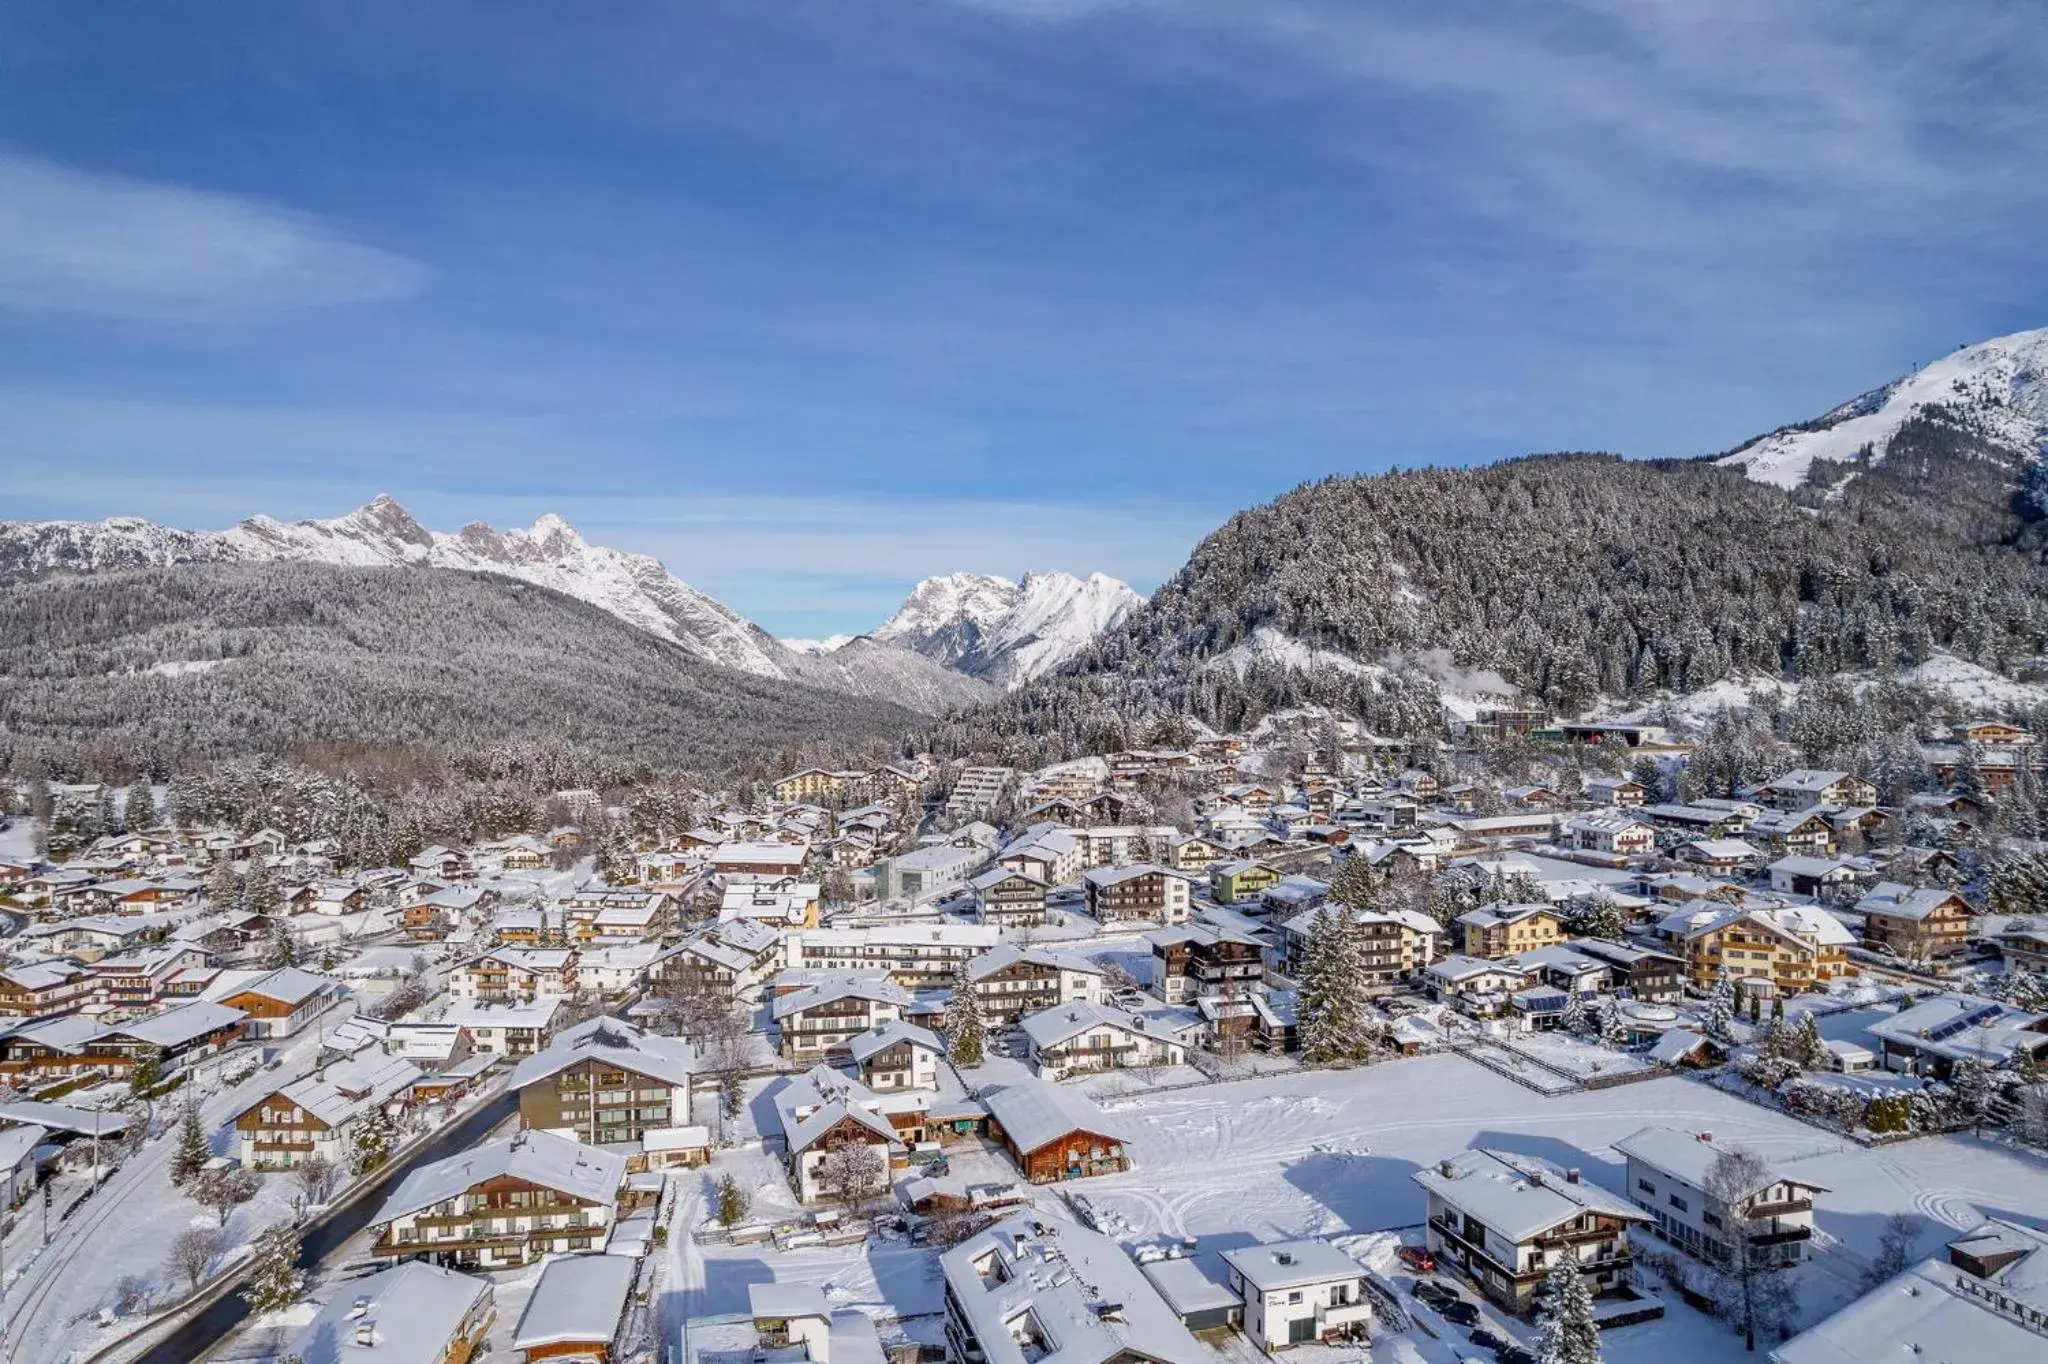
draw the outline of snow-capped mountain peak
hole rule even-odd
[[[390,495],[383,495],[340,517],[289,522],[254,516],[225,531],[184,531],[125,516],[98,522],[0,522],[0,583],[54,574],[162,567],[185,563],[307,561],[359,567],[416,566],[496,574],[524,580],[583,601],[711,662],[759,676],[885,698],[934,712],[991,694],[988,686],[905,649],[877,647],[815,656],[789,649],[731,609],[673,575],[654,557],[591,545],[560,515],[543,514],[529,528],[500,531],[479,520],[452,534],[429,531]]]
[[[1895,382],[1852,399],[1815,420],[1770,433],[1721,458],[1720,464],[1741,468],[1750,479],[1790,489],[1805,483],[1816,460],[1848,462],[1867,448],[1875,460],[1882,460],[1896,432],[1912,417],[1931,408],[1943,409],[2023,458],[2036,455],[2048,439],[2048,328],[2018,332],[1961,348]]]
[[[915,587],[896,614],[870,636],[878,642],[899,645],[1004,687],[1013,687],[1054,670],[1077,655],[1102,631],[1117,624],[1142,601],[1126,584],[1097,572],[1084,580],[1064,572],[1030,572],[1020,583],[989,574],[959,573],[926,579]]]

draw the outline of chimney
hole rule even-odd
[[[1713,1139],[1713,1135],[1711,1131],[1703,1131],[1697,1134],[1696,1138],[1699,1142],[1704,1143],[1711,1144]]]
[[[1441,1176],[1447,1179],[1455,1177],[1455,1170],[1453,1162],[1449,1159],[1445,1159],[1439,1162],[1439,1172]]]
[[[1568,1184],[1578,1185],[1581,1181],[1581,1172],[1579,1168],[1573,1167],[1566,1170],[1566,1180]]]
[[[375,1332],[374,1323],[367,1319],[363,1319],[356,1325],[354,1333],[354,1342],[357,1347],[368,1348],[375,1346]]]

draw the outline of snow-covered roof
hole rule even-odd
[[[326,1066],[321,1072],[298,1079],[275,1092],[330,1127],[342,1126],[375,1105],[380,1105],[411,1088],[424,1074],[412,1061],[370,1052]]]
[[[1860,898],[1855,907],[1858,912],[1919,921],[1948,906],[1960,902],[1960,897],[1952,891],[1940,888],[1915,888],[1897,882],[1881,881]]]
[[[194,1002],[159,1014],[117,1025],[108,1029],[104,1035],[126,1037],[161,1048],[174,1048],[222,1029],[240,1024],[247,1016],[243,1011],[214,1003]]]
[[[2039,1056],[2048,1051],[2048,1016],[2017,1009],[1981,997],[1961,994],[1931,996],[1888,1018],[1881,1018],[1867,1025],[1866,1031],[1882,1040],[1958,1061],[1973,1058],[1994,1066],[2018,1055]]]
[[[378,1211],[372,1222],[381,1225],[459,1197],[482,1182],[505,1178],[521,1180],[590,1203],[613,1206],[626,1169],[625,1156],[541,1130],[527,1130],[503,1141],[488,1143],[413,1169]]]
[[[1084,1001],[1076,1001],[1054,1005],[1024,1017],[1019,1024],[1035,1048],[1050,1048],[1101,1026],[1157,1040],[1178,1040],[1174,1033],[1139,1015],[1108,1005]]]
[[[637,1261],[621,1254],[556,1255],[547,1261],[515,1328],[511,1345],[519,1351],[577,1343],[610,1344],[619,1328],[636,1275]]]
[[[1746,860],[1761,857],[1760,851],[1747,841],[1738,838],[1692,840],[1685,845],[1703,857],[1715,860],[1727,859],[1734,860]]]
[[[561,1031],[546,1049],[523,1060],[511,1078],[510,1087],[517,1090],[589,1058],[644,1077],[660,1080],[674,1086],[687,1086],[692,1073],[693,1050],[686,1042],[647,1032],[610,1015],[600,1015]]]
[[[531,1001],[507,1000],[456,999],[450,1002],[442,1014],[440,1021],[471,1029],[508,1028],[545,1029],[563,1005],[559,997],[544,995]]]
[[[1699,1050],[1708,1041],[1704,1035],[1690,1030],[1674,1028],[1661,1035],[1649,1054],[1651,1060],[1659,1064],[1674,1066]]]
[[[1020,962],[1066,971],[1094,975],[1103,975],[1104,968],[1094,960],[1077,954],[1041,947],[1022,948],[1004,942],[968,962],[963,969],[969,981],[978,981]]]
[[[1706,1191],[1718,1156],[1735,1148],[1712,1140],[1711,1134],[1689,1132],[1662,1126],[1648,1126],[1614,1143],[1615,1149],[1625,1156],[1681,1181],[1698,1190]],[[1767,1168],[1752,1188],[1741,1191],[1741,1196],[1752,1195],[1771,1185],[1790,1178]],[[1825,1193],[1826,1187],[1792,1180],[1802,1188]]]
[[[1649,1216],[1625,1199],[1576,1177],[1576,1173],[1535,1157],[1491,1149],[1466,1150],[1436,1166],[1417,1171],[1412,1178],[1432,1194],[1518,1244],[1589,1211],[1631,1222],[1647,1221]]]
[[[1025,1080],[985,1092],[983,1096],[991,1114],[1018,1150],[1028,1154],[1077,1130],[1122,1140],[1126,1139],[1122,1125],[1102,1112],[1080,1092],[1038,1080]]]
[[[323,992],[333,992],[338,986],[331,978],[291,967],[283,967],[268,972],[254,979],[248,980],[233,989],[232,994],[252,993],[287,1004],[296,1005]]]
[[[2032,1311],[2037,1322],[2048,1308],[2037,1294],[2031,1304],[1940,1259],[1929,1259],[1911,1267],[1771,1352],[1772,1364],[1863,1364],[1882,1359],[1966,1361],[1970,1364],[2038,1364],[2048,1353],[2048,1339],[2018,1313],[2001,1309],[1997,1299],[2020,1304],[2019,1312]]]
[[[448,1355],[455,1335],[492,1288],[486,1280],[413,1260],[345,1283],[294,1338],[289,1352],[306,1364],[440,1364]]]
[[[906,1043],[942,1054],[945,1048],[939,1038],[929,1030],[907,1022],[898,1020],[882,1024],[850,1039],[847,1045],[852,1060],[857,1064],[898,1043]]]
[[[1133,1356],[1169,1364],[1213,1364],[1215,1355],[1192,1336],[1159,1293],[1112,1239],[1074,1223],[1042,1221],[1035,1212],[1021,1212],[1000,1222],[947,1251],[940,1260],[949,1295],[990,1364],[1100,1364],[1117,1357]],[[1012,1323],[1026,1317],[1043,1349],[1029,1352],[1012,1331]]]
[[[21,1165],[49,1136],[48,1130],[36,1125],[28,1124],[0,1129],[0,1182]]]
[[[110,1135],[124,1131],[132,1119],[119,1112],[80,1109],[54,1103],[35,1101],[0,1103],[0,1126],[33,1125],[50,1131],[80,1135]]]
[[[1261,1292],[1364,1278],[1365,1270],[1352,1257],[1328,1242],[1314,1239],[1301,1239],[1225,1250],[1222,1257],[1248,1282]]]
[[[757,1320],[772,1319],[785,1320],[809,1317],[828,1320],[831,1313],[822,1288],[814,1283],[766,1281],[748,1284],[749,1312]]]
[[[822,1063],[775,1090],[773,1100],[790,1154],[802,1152],[849,1118],[892,1147],[901,1146],[893,1127],[881,1112],[885,1100],[864,1084]]]

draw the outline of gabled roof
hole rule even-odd
[[[1025,1080],[985,1092],[983,1098],[991,1114],[1017,1149],[1027,1155],[1078,1130],[1123,1141],[1128,1139],[1122,1124],[1104,1113],[1079,1091],[1039,1080]]]
[[[292,1005],[296,1005],[321,993],[331,993],[338,988],[333,979],[292,967],[283,967],[243,983],[229,993],[236,995],[251,993]]]
[[[600,1015],[561,1031],[546,1049],[526,1058],[514,1072],[509,1085],[515,1091],[585,1060],[594,1059],[629,1072],[677,1086],[686,1086],[691,1079],[693,1052],[687,1042],[652,1034],[610,1015]]]
[[[102,1035],[124,1037],[162,1048],[176,1047],[229,1027],[237,1026],[248,1016],[241,1010],[209,1002],[193,1002],[158,1014],[109,1027]]]
[[[936,1035],[924,1028],[899,1020],[880,1025],[851,1039],[847,1044],[853,1061],[857,1064],[882,1051],[899,1043],[907,1043],[942,1055],[945,1046]]]
[[[1001,943],[966,963],[963,970],[969,982],[979,981],[1021,962],[1064,971],[1093,975],[1103,975],[1103,967],[1092,959],[1050,948],[1038,947],[1021,948],[1011,943]]]
[[[369,1110],[409,1090],[424,1074],[410,1061],[371,1052],[326,1066],[323,1071],[289,1083],[275,1092],[332,1128],[342,1126]],[[250,1108],[260,1107],[267,1097]]]
[[[492,1289],[488,1281],[411,1259],[392,1268],[344,1284],[293,1339],[289,1353],[308,1364],[440,1364],[463,1322]],[[358,1331],[369,1334],[370,1344],[358,1344]],[[359,1301],[368,1305],[360,1315],[355,1311]]]
[[[821,1063],[775,1091],[773,1099],[790,1155],[801,1153],[848,1119],[863,1127],[894,1149],[902,1145],[890,1123],[881,1113],[882,1097],[857,1080]]]
[[[527,1130],[507,1140],[488,1143],[411,1170],[395,1192],[388,1196],[372,1222],[381,1225],[456,1198],[482,1182],[503,1178],[517,1179],[589,1203],[613,1206],[626,1172],[625,1156],[541,1130]]]
[[[1967,903],[1953,891],[1940,888],[1915,888],[1897,882],[1883,881],[1871,888],[1854,906],[1858,912],[1919,921],[1952,904],[1959,904],[1967,911]]]
[[[1572,1172],[1536,1157],[1483,1148],[1464,1151],[1436,1166],[1417,1171],[1412,1178],[1431,1193],[1514,1242],[1521,1243],[1587,1211],[1630,1222],[1649,1221],[1648,1215],[1631,1203],[1597,1185],[1574,1178]]]
[[[1156,1041],[1179,1043],[1179,1036],[1166,1028],[1156,1027],[1144,1017],[1107,1005],[1082,1001],[1054,1005],[1024,1017],[1019,1024],[1035,1047],[1040,1049],[1057,1045],[1099,1027],[1106,1027]]]

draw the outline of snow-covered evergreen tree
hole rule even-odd
[[[717,1188],[716,1218],[721,1226],[730,1227],[745,1219],[749,1206],[749,1197],[730,1172],[721,1176]]]
[[[1576,1252],[1569,1247],[1548,1272],[1543,1289],[1536,1353],[1541,1364],[1600,1364],[1603,1359],[1598,1328],[1594,1323],[1592,1299],[1581,1272]]]
[[[1791,1058],[1805,1070],[1821,1070],[1827,1062],[1828,1052],[1819,1030],[1815,1015],[1811,1011],[1800,1014],[1790,1046]]]
[[[1593,1021],[1592,1014],[1581,994],[1575,991],[1568,991],[1565,1005],[1560,1018],[1559,1027],[1573,1034],[1583,1034],[1591,1028]]]
[[[258,1236],[253,1249],[245,1292],[251,1311],[258,1314],[285,1310],[295,1305],[304,1295],[308,1279],[297,1263],[300,1252],[300,1237],[292,1227],[280,1224],[266,1229]]]
[[[1598,1024],[1600,1042],[1613,1048],[1625,1045],[1627,1038],[1627,1027],[1618,1001],[1612,994],[1603,998],[1600,1006]]]
[[[283,906],[283,891],[277,884],[263,855],[259,853],[251,857],[243,888],[243,904],[251,913],[274,914]]]
[[[1708,1036],[1718,1042],[1725,1044],[1733,1040],[1732,1027],[1735,1015],[1735,979],[1723,966],[1702,1009],[1702,1021]]]
[[[1360,1059],[1369,1054],[1372,1033],[1366,1017],[1367,975],[1354,915],[1341,906],[1329,905],[1322,910],[1312,927],[1305,950],[1297,1000],[1298,1025],[1303,1059],[1313,1065]]]
[[[1383,888],[1383,879],[1376,874],[1368,861],[1363,856],[1346,856],[1339,866],[1331,884],[1329,899],[1357,910],[1368,910],[1376,906]]]
[[[380,1168],[387,1161],[398,1142],[398,1135],[395,1125],[382,1106],[378,1105],[370,1108],[357,1123],[352,1143],[352,1163],[357,1174],[365,1174]]]
[[[173,1185],[181,1185],[199,1171],[210,1157],[209,1143],[196,1102],[187,1100],[179,1122],[175,1146],[169,1164],[169,1176]]]
[[[948,1054],[955,1066],[978,1067],[983,1061],[986,1042],[986,1030],[976,990],[964,975],[956,974],[950,991],[944,1016],[944,1023]]]
[[[232,859],[224,853],[217,854],[208,871],[206,882],[206,903],[209,910],[215,912],[233,912],[241,907],[242,883]]]

